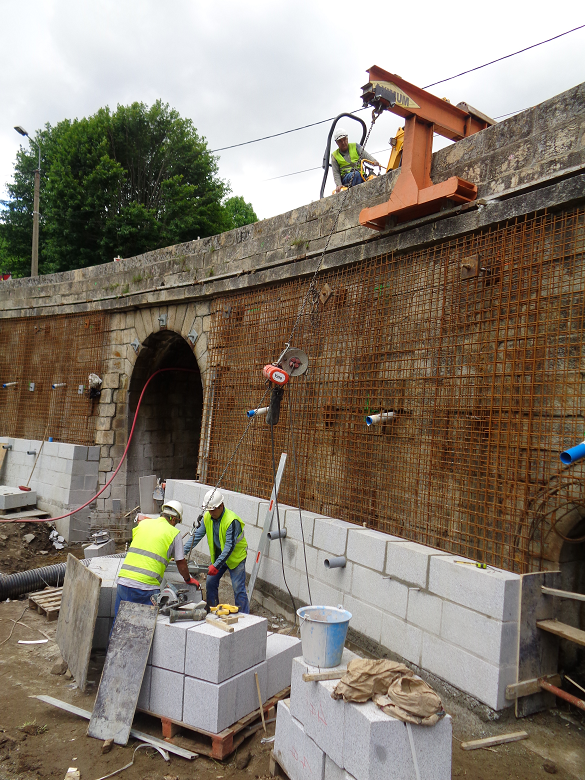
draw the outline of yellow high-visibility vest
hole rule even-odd
[[[117,576],[130,579],[153,586],[160,586],[167,566],[169,562],[167,555],[168,550],[175,537],[179,534],[179,530],[172,526],[163,516],[156,518],[144,518],[133,531],[132,543]]]

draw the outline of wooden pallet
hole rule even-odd
[[[181,742],[175,743],[179,746],[218,760],[223,760],[236,750],[244,740],[263,727],[259,709],[244,717],[228,728],[217,734],[197,729],[182,722],[159,716],[146,710],[139,711],[161,722],[163,739],[174,744],[178,736]],[[276,716],[276,705],[279,700],[287,698],[290,694],[290,686],[262,704],[266,721]]]
[[[45,614],[48,621],[52,621],[57,620],[60,610],[63,587],[57,588],[46,588],[45,590],[31,594],[29,594],[29,608],[35,610],[41,614]]]

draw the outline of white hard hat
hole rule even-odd
[[[183,513],[183,509],[182,505],[179,501],[171,500],[162,505],[162,514],[168,514],[175,517],[179,517],[179,521],[182,521]]]
[[[344,137],[348,137],[348,133],[345,129],[341,128],[338,128],[335,132],[334,136],[334,140],[336,141],[341,138]]]
[[[203,501],[202,508],[205,510],[212,510],[217,508],[224,503],[224,499],[223,495],[219,489],[214,488],[206,493]]]

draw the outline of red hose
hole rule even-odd
[[[132,438],[142,400],[145,392],[151,380],[160,373],[174,371],[192,373],[196,373],[196,369],[174,368],[164,368],[156,371],[148,378],[140,395],[134,417],[132,426],[128,437],[128,441],[119,463],[112,476],[104,485],[95,496],[79,507],[61,516],[41,519],[36,519],[22,518],[11,520],[0,518],[0,522],[50,522],[68,517],[82,510],[98,498],[114,480],[126,457]]]

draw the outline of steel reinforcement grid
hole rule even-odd
[[[41,441],[45,433],[56,441],[86,445],[93,445],[99,404],[88,398],[88,377],[91,372],[101,376],[106,316],[100,313],[22,318],[0,321],[0,435]],[[52,389],[53,384],[59,385],[66,384]]]
[[[585,515],[585,473],[581,462],[566,470],[558,459],[561,451],[584,440],[585,210],[581,209],[530,217],[408,254],[384,256],[322,273],[291,345],[305,350],[310,360],[309,372],[286,385],[279,424],[274,428],[277,463],[282,450],[289,454],[280,495],[282,503],[297,507],[292,435],[296,451],[301,508],[373,528],[509,570],[523,572],[539,567],[559,539],[585,533],[580,519]],[[211,329],[206,412],[209,459],[206,482],[215,484],[247,423],[246,411],[256,406],[266,389],[261,369],[280,355],[310,284],[306,279],[227,296],[215,301]],[[263,418],[256,418],[223,481],[225,487],[268,499],[272,481],[270,430]],[[381,424],[366,426],[366,416],[383,412],[394,413]]]

